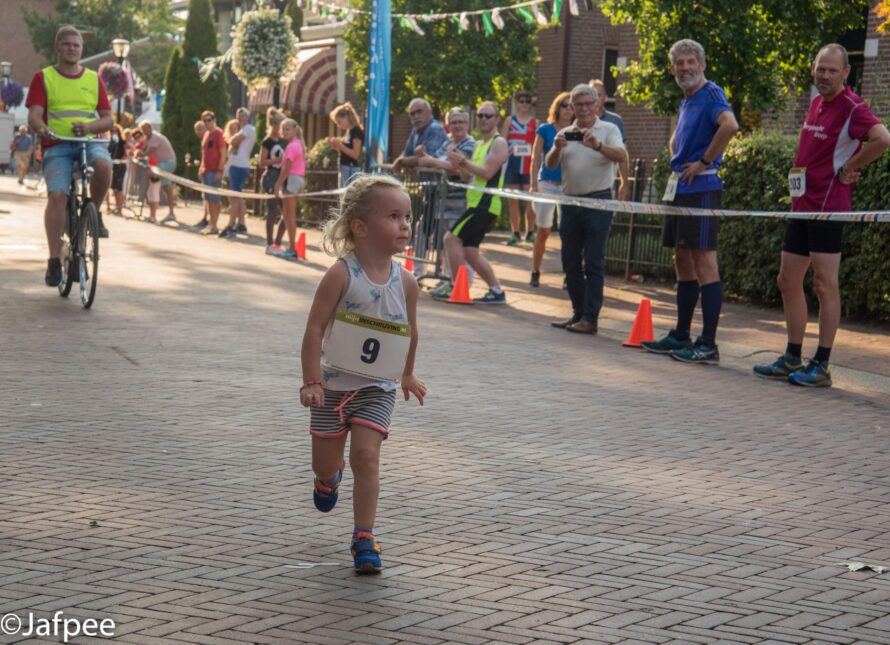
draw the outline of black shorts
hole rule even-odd
[[[663,233],[663,246],[670,248],[702,250],[717,250],[720,222],[718,217],[698,216],[675,216],[667,215],[665,219]],[[720,209],[722,204],[722,190],[697,193],[677,194],[672,204],[679,207]]]
[[[115,163],[112,168],[112,179],[111,186],[114,191],[123,191],[124,187],[124,181],[127,169],[127,165],[123,164]]]
[[[475,208],[470,208],[460,217],[451,229],[451,234],[460,239],[465,247],[479,247],[485,236],[492,228],[496,219],[495,215],[486,210]]]
[[[783,242],[782,250],[791,254],[807,256],[812,252],[821,253],[842,253],[844,222],[830,221],[817,221],[793,219],[788,223]]]

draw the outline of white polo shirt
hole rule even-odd
[[[616,172],[616,163],[607,158],[604,154],[589,147],[578,141],[568,141],[566,146],[561,150],[560,159],[563,190],[566,195],[578,196],[600,191],[611,190]],[[616,125],[598,118],[589,129],[598,141],[606,145],[624,148],[620,131]],[[558,133],[563,135],[569,131],[579,131],[578,126],[574,123]]]

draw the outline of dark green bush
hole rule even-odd
[[[734,210],[753,210],[774,211],[789,210],[790,204],[787,188],[787,172],[792,167],[797,143],[796,137],[773,132],[757,131],[749,135],[736,138],[727,149],[721,173],[724,183],[723,207]],[[781,305],[781,295],[776,284],[780,261],[780,250],[786,224],[783,220],[740,217],[722,219],[720,232],[719,259],[721,278],[727,292],[746,301],[770,305]]]

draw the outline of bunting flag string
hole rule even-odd
[[[453,20],[458,26],[458,31],[462,33],[471,29],[484,32],[486,36],[491,35],[497,30],[503,30],[506,24],[504,19],[505,15],[530,25],[535,24],[546,27],[558,24],[565,0],[525,0],[505,6],[443,13],[392,13],[392,18],[403,28],[414,32],[421,36],[426,34],[420,24],[448,20]],[[326,0],[298,0],[299,7],[331,20],[351,21],[358,14],[370,15],[370,11],[352,8],[348,9]],[[592,0],[569,0],[569,15],[579,16],[581,5],[588,10],[593,10],[594,4]]]

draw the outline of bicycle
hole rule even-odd
[[[49,137],[56,141],[80,144],[79,172],[75,169],[72,175],[66,209],[66,219],[61,256],[62,272],[62,280],[58,286],[61,297],[68,297],[75,279],[80,283],[81,304],[85,308],[91,308],[96,294],[99,257],[99,225],[98,212],[91,199],[89,191],[89,182],[95,170],[87,163],[87,143],[109,143],[109,139],[73,137],[64,137],[53,134]]]

